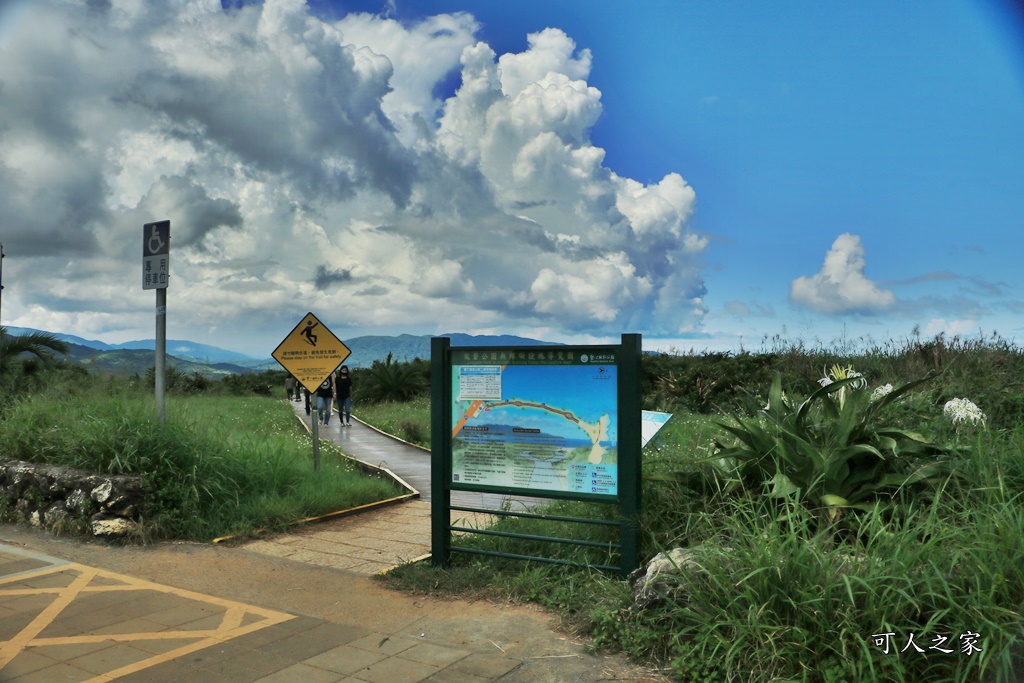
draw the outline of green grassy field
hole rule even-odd
[[[167,425],[157,423],[153,396],[130,389],[98,385],[73,388],[63,386],[40,395],[27,395],[7,406],[0,421],[0,456],[56,464],[105,473],[142,473],[149,487],[151,504],[143,528],[147,538],[183,538],[201,541],[227,535],[247,535],[258,529],[279,529],[296,520],[389,498],[401,493],[390,481],[366,475],[323,441],[321,471],[312,471],[312,440],[295,419],[289,405],[282,400],[257,396],[169,396],[166,405]]]
[[[419,396],[409,401],[401,402],[389,402],[358,404],[354,407],[353,414],[374,427],[414,444],[430,448],[430,404],[429,397]]]

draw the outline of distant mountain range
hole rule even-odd
[[[383,360],[390,352],[395,360],[410,360],[417,357],[426,359],[430,357],[431,336],[402,334],[398,336],[362,336],[342,341],[353,352],[347,364],[351,367],[368,367],[376,360]],[[507,346],[530,345],[554,345],[553,343],[509,335],[472,335],[461,333],[447,333],[439,335],[450,338],[452,346]]]
[[[221,362],[248,361],[257,360],[249,356],[217,347],[184,340],[175,340],[167,339],[166,344],[167,354],[208,364]],[[100,351],[139,350],[146,350],[153,351],[155,347],[155,339],[130,341],[118,344],[110,344],[96,340],[89,340],[73,335],[51,332],[53,336],[62,341]],[[8,332],[13,335],[21,335],[43,331],[29,328],[13,327],[7,327]]]
[[[97,373],[125,376],[144,374],[154,363],[155,340],[151,339],[112,344],[61,333],[49,332],[56,338],[68,344],[67,358]],[[195,372],[212,377],[281,368],[273,358],[260,359],[217,347],[185,340],[167,340],[168,366],[188,374]],[[376,360],[383,360],[390,353],[395,360],[410,360],[414,358],[429,358],[431,336],[402,334],[397,336],[362,336],[343,341],[352,353],[346,363],[351,367],[368,367]],[[471,335],[460,333],[441,334],[451,339],[452,346],[486,346],[553,345],[552,343],[509,335]],[[16,336],[46,331],[29,328],[7,327],[8,333]]]

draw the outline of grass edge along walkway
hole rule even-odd
[[[345,453],[329,440],[321,439],[329,444],[337,453],[341,457],[354,463],[367,474],[385,475],[390,478],[401,488],[407,489],[407,493],[387,499],[324,514],[297,520],[286,525],[291,527],[336,519],[350,515],[361,513],[419,498],[420,492],[394,472],[387,468],[373,465]],[[241,539],[236,535],[230,535],[212,539],[211,544],[219,544],[227,541]],[[299,415],[295,417],[311,435],[310,425]],[[267,529],[257,529],[252,534],[257,535],[265,533]],[[379,430],[375,430],[386,436],[391,436]]]

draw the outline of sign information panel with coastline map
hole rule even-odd
[[[451,367],[451,484],[526,490],[533,493],[579,494],[589,498],[616,498],[619,492],[618,459],[618,378],[617,355],[613,346],[605,350],[539,347],[535,350],[507,349],[465,351],[452,349]]]

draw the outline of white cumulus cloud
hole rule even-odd
[[[979,324],[977,320],[952,320],[948,321],[942,318],[937,318],[929,321],[925,327],[924,332],[925,337],[933,337],[941,334],[953,336],[958,335],[971,335],[979,332]]]
[[[893,306],[895,298],[891,291],[880,288],[865,276],[865,252],[859,236],[848,233],[839,235],[826,255],[821,270],[813,276],[800,276],[791,283],[790,300],[820,312],[840,314],[877,311]]]
[[[88,336],[146,336],[153,301],[140,287],[139,239],[143,222],[171,219],[172,333],[202,341],[210,329],[238,340],[276,339],[305,310],[335,311],[349,328],[405,327],[411,330],[544,329],[572,335],[615,335],[628,328],[652,334],[700,329],[706,312],[702,257],[709,242],[689,227],[697,196],[679,172],[647,184],[615,174],[589,136],[602,111],[601,92],[589,83],[592,55],[555,27],[529,35],[525,52],[500,55],[477,38],[478,24],[469,13],[442,14],[411,24],[368,14],[352,14],[332,22],[318,18],[302,0],[272,0],[225,10],[214,0],[170,0],[161,3],[40,0],[23,5],[0,46],[0,199],[9,278],[19,281],[4,309],[11,324],[56,329]],[[461,78],[455,93],[443,91],[453,74]]]

